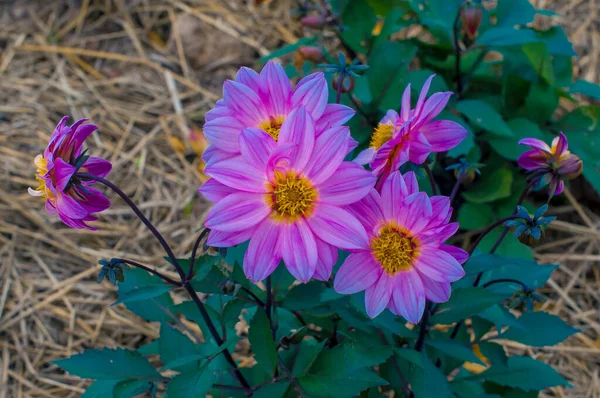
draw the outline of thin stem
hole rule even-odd
[[[393,365],[397,372],[401,382],[403,390],[407,398],[412,398],[414,395],[410,388],[408,383],[396,359],[395,355],[394,353],[391,357]],[[389,343],[386,337],[380,329],[377,329],[378,332],[384,344],[388,345]]]
[[[377,126],[377,124],[373,122],[369,116],[360,106],[354,97],[350,94],[349,93],[348,97],[354,106],[355,108],[361,115],[367,121],[371,127],[375,129]]]
[[[425,170],[431,186],[432,196],[433,196],[437,195],[437,189],[433,175],[433,174],[428,164],[424,162],[423,166]]]
[[[150,268],[146,266],[130,260],[119,258],[117,258],[113,260],[116,262],[127,264],[144,270],[150,273],[159,277],[168,283],[173,285],[180,286],[182,285],[181,282],[178,282],[170,278],[163,275],[157,271]]]
[[[343,89],[342,85],[343,85],[344,72],[342,70],[339,74],[338,80],[337,83],[337,90],[336,103],[339,104],[341,100],[341,96]]]
[[[185,274],[172,250],[164,238],[160,233],[135,204],[123,191],[110,181],[89,173],[79,173],[75,175],[82,180],[93,180],[101,183],[109,188],[119,195],[129,206],[138,217],[153,234],[157,239],[167,254],[172,264],[176,269],[183,281]]]
[[[210,228],[204,228],[204,229],[199,235],[195,242],[191,255],[190,261],[190,265],[187,276],[186,275],[186,280],[190,280],[193,276],[196,259],[196,254],[201,242],[206,235],[210,232]]]
[[[242,286],[241,285],[240,289],[245,292],[255,301],[257,305],[261,306],[263,308],[267,307],[266,306],[264,302],[250,290],[249,289]]]
[[[487,52],[484,48],[478,56],[476,60],[473,64],[471,68],[464,77],[463,81],[464,85],[463,84],[463,89],[465,92],[468,88],[470,83],[470,79],[471,77],[479,66],[483,61]]]
[[[266,297],[265,310],[271,327],[272,337],[275,342],[276,336],[276,325],[274,325],[272,317],[273,298],[272,295],[272,285],[271,276],[266,277]]]
[[[451,207],[456,196],[464,178],[465,174],[463,173],[461,173],[458,177],[456,182],[453,188],[449,198],[450,204]]]
[[[429,301],[427,301],[425,306],[423,318],[421,319],[419,333],[418,338],[415,344],[415,351],[421,351],[423,347],[425,339],[425,336],[427,332],[429,319],[431,313],[431,309],[432,303]]]
[[[485,236],[497,227],[502,225],[503,224],[507,221],[517,219],[521,217],[514,215],[512,215],[499,220],[498,220],[490,225],[481,233],[473,244],[468,252],[470,257],[471,256],[476,248],[485,237]]]
[[[455,71],[457,86],[457,94],[459,98],[462,96],[463,89],[461,76],[460,72],[461,64],[461,52],[459,42],[459,30],[460,12],[458,12],[453,25],[453,39],[455,54]]]

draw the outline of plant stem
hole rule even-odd
[[[369,116],[360,106],[354,97],[350,94],[349,93],[348,97],[354,106],[355,108],[373,129],[377,128],[377,123],[374,123]]]
[[[429,319],[430,316],[432,303],[428,300],[425,305],[424,314],[422,320],[421,318],[419,333],[417,341],[416,341],[414,349],[417,351],[421,351],[423,347],[425,339],[425,336],[427,332]]]
[[[425,170],[431,186],[432,196],[438,195],[437,194],[437,189],[433,175],[431,170],[428,164],[427,163],[423,163],[423,166]]]
[[[344,72],[343,71],[339,73],[339,74],[337,86],[337,90],[336,103],[339,104],[341,100],[341,96],[343,89],[342,85],[343,85]]]
[[[129,206],[138,217],[154,235],[160,243],[169,257],[173,265],[176,269],[181,279],[181,284],[185,289],[198,308],[202,317],[215,341],[219,346],[223,345],[223,340],[216,329],[204,305],[187,279],[186,275],[169,245],[164,238],[129,197],[123,191],[110,181],[89,173],[79,173],[75,176],[83,180],[93,180],[103,184],[119,195]],[[244,387],[249,389],[250,386],[239,369],[229,350],[225,349],[223,354],[228,363],[233,367],[234,374],[239,383]]]
[[[186,275],[186,280],[191,280],[193,276],[196,258],[197,251],[203,238],[210,232],[210,228],[204,228],[204,229],[199,235],[195,242],[191,255],[190,261],[190,265],[187,276]]]
[[[459,30],[460,12],[458,12],[453,25],[453,39],[455,54],[455,71],[457,86],[457,92],[458,98],[461,98],[463,90],[462,81],[460,72],[461,64],[461,52],[459,42]]]
[[[274,325],[272,317],[273,304],[272,289],[272,285],[271,276],[266,277],[266,297],[265,310],[271,327],[272,337],[275,342],[276,336],[276,325]]]
[[[464,178],[464,173],[461,173],[458,177],[456,182],[453,188],[449,198],[450,204],[451,207],[456,196]]]
[[[468,252],[469,256],[471,256],[476,248],[479,244],[485,237],[490,232],[497,227],[502,225],[503,224],[507,221],[517,219],[521,217],[514,215],[512,215],[499,220],[498,220],[490,225],[481,233],[473,244]]]
[[[120,258],[116,258],[112,260],[114,260],[117,262],[127,264],[144,270],[150,273],[159,277],[168,283],[173,285],[180,286],[182,285],[181,282],[178,282],[170,278],[163,275],[157,271],[150,268],[146,266],[130,260]]]

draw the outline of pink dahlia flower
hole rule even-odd
[[[461,265],[467,260],[468,254],[459,248],[443,243],[458,230],[458,223],[449,223],[452,211],[448,197],[442,196],[429,197],[423,192],[419,192],[418,184],[413,171],[403,176],[397,171],[391,174],[383,184],[381,194],[374,189],[362,200],[349,206],[349,210],[357,216],[367,231],[368,239],[359,249],[355,249],[344,262],[335,277],[334,288],[338,293],[351,294],[365,290],[366,313],[372,318],[378,315],[387,307],[395,314],[400,315],[412,323],[418,323],[423,313],[426,299],[435,302],[444,302],[449,299],[451,290],[450,283],[462,278],[465,273]]]
[[[256,282],[262,280],[273,272],[282,259],[292,275],[303,283],[314,277],[323,280],[328,279],[333,265],[337,259],[337,248],[356,249],[367,245],[367,235],[359,220],[343,207],[359,200],[369,193],[375,181],[375,176],[355,163],[342,161],[349,151],[347,144],[350,133],[348,128],[339,126],[328,129],[315,138],[316,125],[309,110],[301,106],[290,113],[282,124],[277,143],[264,131],[257,128],[244,129],[239,138],[240,156],[215,162],[206,167],[205,172],[212,177],[199,191],[216,203],[207,216],[205,225],[212,229],[207,244],[218,247],[229,247],[250,239],[243,266],[247,277]]]
[[[518,144],[530,146],[532,149],[522,154],[518,159],[518,165],[531,173],[531,177],[537,184],[537,189],[540,189],[549,184],[549,194],[551,195],[563,193],[564,187],[564,181],[576,178],[582,173],[583,167],[581,159],[576,155],[571,153],[568,149],[568,144],[566,136],[561,132],[559,136],[554,138],[551,147],[541,140],[533,138],[527,138],[520,140]]]
[[[64,116],[56,127],[50,139],[49,145],[44,152],[35,158],[37,169],[36,178],[40,184],[38,188],[29,190],[30,195],[43,197],[46,201],[46,210],[53,215],[58,214],[59,218],[68,226],[79,229],[84,228],[96,230],[85,222],[98,220],[93,214],[100,212],[110,207],[110,202],[103,194],[92,187],[95,181],[81,181],[74,175],[78,172],[90,173],[100,177],[105,177],[110,171],[112,167],[111,163],[103,159],[89,156],[81,149],[86,138],[98,128],[92,124],[83,124],[87,119],[82,119],[68,127],[66,123],[69,116]]]
[[[238,155],[240,151],[239,136],[244,128],[258,128],[268,134],[273,141],[278,141],[282,125],[294,108],[303,106],[314,121],[315,127],[315,136],[319,137],[324,131],[332,127],[340,126],[350,119],[355,113],[353,109],[340,104],[327,104],[328,96],[327,83],[322,73],[315,73],[305,77],[292,89],[290,81],[281,65],[270,60],[258,75],[254,70],[245,67],[240,69],[235,80],[225,82],[223,90],[223,99],[217,102],[214,108],[205,115],[204,133],[211,146],[204,152],[203,157],[207,164]],[[348,138],[348,144],[352,150],[357,145],[353,139]]]
[[[373,133],[369,148],[360,153],[355,161],[361,164],[369,164],[374,173],[378,175],[383,174],[383,182],[390,173],[396,170],[403,164],[409,161],[419,165],[424,162],[430,153],[447,151],[457,146],[467,136],[467,131],[458,123],[446,120],[432,121],[444,108],[453,92],[446,92],[436,93],[426,100],[426,96],[432,80],[435,75],[431,75],[426,81],[420,93],[415,109],[411,109],[411,98],[410,83],[406,88],[403,94],[400,114],[393,110],[388,111]]]

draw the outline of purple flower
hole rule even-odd
[[[582,173],[583,165],[581,159],[576,155],[568,151],[568,144],[566,136],[561,132],[558,137],[553,138],[551,147],[541,140],[533,138],[527,138],[520,140],[518,144],[530,146],[532,149],[522,154],[518,159],[519,166],[530,172],[531,177],[536,183],[536,189],[540,189],[549,184],[549,195],[560,194],[564,189],[564,181],[576,178]]]
[[[459,224],[449,222],[452,213],[449,198],[445,196],[428,197],[426,193],[420,191],[413,171],[403,176],[397,171],[391,174],[383,184],[380,194],[374,189],[364,198],[348,207],[366,229],[368,238],[360,248],[354,248],[335,276],[334,288],[338,293],[351,294],[365,290],[366,313],[372,318],[381,313],[385,308],[413,323],[418,323],[423,313],[426,299],[438,303],[448,301],[451,291],[450,284],[466,275],[461,265],[468,259],[468,254],[462,249],[443,243],[458,230]]]
[[[65,125],[69,117],[65,115],[57,125],[43,154],[38,155],[35,159],[37,169],[36,178],[40,184],[36,189],[29,188],[29,194],[42,197],[46,200],[46,210],[53,215],[58,214],[59,218],[68,226],[79,229],[84,228],[92,230],[97,230],[85,223],[98,219],[92,214],[100,212],[110,207],[110,202],[103,194],[92,187],[95,181],[81,181],[74,175],[79,172],[85,172],[104,178],[110,171],[112,167],[111,163],[104,159],[88,156],[82,149],[83,143],[88,136],[98,128],[92,124],[83,124],[87,119],[82,119],[69,126]]]

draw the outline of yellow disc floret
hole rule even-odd
[[[393,134],[394,129],[394,125],[391,123],[379,123],[375,129],[373,133],[371,138],[370,147],[378,149],[391,139]]]
[[[269,134],[276,141],[278,140],[280,132],[281,127],[284,121],[284,117],[282,116],[273,117],[271,116],[268,120],[263,122],[259,124],[259,128]]]
[[[412,268],[416,249],[416,243],[415,239],[408,236],[402,229],[391,223],[381,228],[379,232],[378,236],[372,239],[370,244],[370,248],[375,258],[381,265],[382,269],[391,276],[401,271],[405,271]]]
[[[39,196],[45,198],[45,199],[54,197],[55,196],[52,192],[47,186],[45,180],[40,177],[47,173],[47,162],[41,153],[35,158],[34,162],[37,168],[35,177],[39,184],[38,188],[34,190],[29,187],[29,193],[34,196]]]
[[[278,220],[283,221],[294,221],[301,217],[305,217],[311,214],[318,196],[317,191],[310,181],[305,177],[292,170],[285,172],[275,172],[275,180],[268,184],[267,202],[273,210],[273,217]]]

